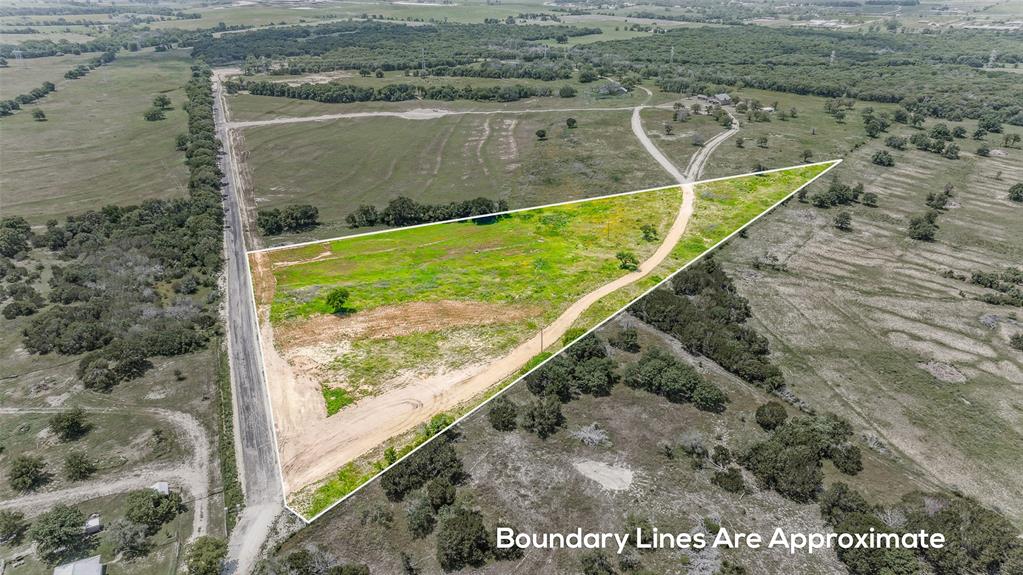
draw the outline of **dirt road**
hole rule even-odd
[[[183,499],[192,503],[194,510],[191,540],[208,532],[210,509],[210,486],[212,454],[210,439],[201,424],[192,416],[186,413],[156,408],[125,407],[109,408],[86,408],[87,413],[117,414],[130,410],[135,413],[146,413],[165,421],[174,426],[178,433],[178,441],[188,449],[190,457],[186,462],[146,465],[125,473],[119,473],[116,478],[105,477],[80,483],[64,489],[23,495],[6,501],[0,501],[0,509],[17,509],[31,516],[46,510],[58,503],[71,504],[94,498],[123,493],[147,487],[158,481],[168,481],[173,488],[182,490],[187,494]],[[0,415],[11,415],[33,413],[61,413],[65,408],[0,408]]]

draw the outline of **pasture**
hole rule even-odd
[[[35,225],[47,220],[98,208],[105,204],[135,204],[148,199],[184,195],[187,176],[182,153],[175,149],[175,136],[186,131],[185,95],[182,88],[189,79],[191,62],[185,49],[160,53],[149,51],[119,53],[116,60],[77,80],[60,82],[57,91],[13,116],[2,119],[0,177],[5,183],[0,193],[6,214],[24,216]],[[168,95],[173,107],[162,121],[149,122],[143,119],[144,112],[151,107],[153,98],[160,94]],[[31,113],[33,109],[42,109],[48,119],[44,122],[33,121]],[[54,66],[53,81],[61,80],[63,66]]]
[[[548,112],[513,114],[453,115],[427,120],[411,120],[393,117],[353,118],[322,122],[251,127],[243,130],[245,163],[249,172],[254,203],[259,208],[271,208],[296,203],[310,203],[318,208],[324,225],[312,232],[318,238],[352,233],[343,220],[362,203],[384,208],[388,201],[403,195],[424,203],[441,203],[483,197],[506,200],[512,208],[546,204],[670,184],[670,178],[643,149],[629,129],[629,110],[618,111]],[[283,239],[293,243],[309,236],[290,235]],[[578,127],[567,128],[566,119],[576,118]],[[548,133],[542,141],[535,133],[542,129]]]

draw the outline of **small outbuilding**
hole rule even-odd
[[[720,105],[732,105],[732,100],[729,94],[725,93],[719,93],[712,98]]]
[[[169,495],[170,491],[169,482],[160,481],[150,486],[152,490],[163,496]]]
[[[54,568],[53,575],[105,575],[105,567],[101,562],[101,555],[96,555],[91,557],[70,563],[60,565]]]
[[[101,516],[98,514],[92,514],[86,521],[84,527],[84,534],[88,536],[98,533],[102,530]]]

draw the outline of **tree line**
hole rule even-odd
[[[371,21],[333,23],[314,26],[297,26],[256,30],[244,33],[223,35],[217,39],[209,35],[195,38],[193,55],[215,64],[246,61],[245,70],[267,72],[274,68],[285,68],[290,73],[316,72],[340,69],[367,69],[397,70],[468,65],[480,59],[493,58],[502,60],[543,58],[546,49],[537,42],[563,36],[570,37],[601,33],[598,28],[546,25],[466,24],[442,23],[420,26]]]
[[[284,97],[328,103],[347,103],[373,101],[398,102],[419,99],[448,101],[461,100],[510,102],[525,98],[550,96],[552,92],[548,87],[536,87],[517,84],[513,86],[485,86],[481,87],[444,85],[424,87],[406,83],[390,84],[378,88],[348,84],[338,81],[318,84],[306,83],[296,86],[280,82],[260,81],[249,81],[242,79],[225,82],[225,87],[230,94],[243,90],[254,95]]]
[[[381,212],[373,205],[361,205],[345,219],[350,228],[368,227],[380,225],[399,227],[441,221],[487,215],[507,211],[508,206],[505,200],[494,201],[483,197],[444,204],[423,204],[403,195],[390,201]]]
[[[0,101],[0,117],[12,115],[14,111],[20,110],[21,106],[36,102],[56,90],[56,85],[46,80],[39,88],[35,88],[27,94],[21,94],[10,100]],[[89,60],[86,64],[79,65],[63,74],[65,79],[78,79],[88,74],[91,70],[113,61],[117,54],[113,51],[109,51]]]

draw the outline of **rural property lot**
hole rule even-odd
[[[64,72],[74,67],[74,61],[68,61],[66,67],[48,66],[53,72],[39,82],[47,80],[57,84],[57,91],[4,121],[0,162],[0,178],[4,183],[0,195],[5,212],[23,216],[34,224],[96,208],[103,204],[134,204],[146,199],[184,196],[187,174],[181,153],[175,149],[175,135],[186,132],[186,113],[181,107],[185,102],[184,85],[190,76],[190,61],[185,51],[173,50],[160,53],[146,51],[133,53],[122,51],[113,62],[95,69],[85,77],[72,81],[62,79]],[[162,121],[148,122],[142,117],[158,94],[168,95],[173,107]],[[33,109],[42,109],[48,118],[44,125],[32,119]],[[68,186],[68,178],[74,178],[74,186]]]
[[[287,490],[293,504],[311,516],[372,476],[373,462],[388,447],[399,449],[426,438],[406,436],[439,413],[460,414],[475,406],[491,388],[512,377],[543,352],[555,352],[583,330],[605,319],[606,315],[584,315],[590,307],[626,304],[636,286],[652,284],[700,254],[771,205],[834,165],[826,163],[761,175],[589,200],[555,207],[526,210],[483,223],[445,223],[250,254],[260,326],[261,342]],[[341,286],[351,294],[339,314],[325,303],[329,290]],[[343,468],[347,489],[327,482],[319,491],[304,489]],[[636,272],[621,267],[617,255],[630,252],[638,265]],[[624,302],[616,300],[618,291],[630,294]]]

